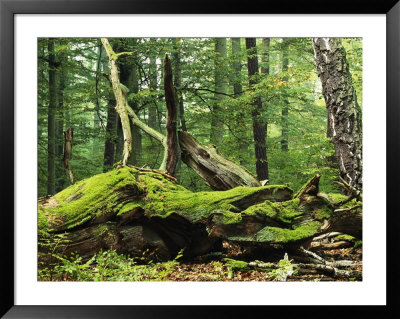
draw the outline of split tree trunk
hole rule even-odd
[[[346,59],[346,54],[339,38],[315,38],[312,40],[315,54],[315,61],[317,69],[321,82],[328,115],[328,132],[334,145],[339,164],[341,177],[351,186],[362,189],[362,117],[361,110],[357,102],[356,93],[353,85],[348,63]]]
[[[173,176],[175,175],[176,166],[178,162],[178,145],[177,126],[178,104],[178,99],[177,94],[175,88],[173,84],[173,79],[171,61],[166,53],[165,55],[164,62],[164,83],[165,99],[167,108],[167,112],[166,135],[167,143],[165,159],[165,169],[167,173]]]

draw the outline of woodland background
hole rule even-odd
[[[257,176],[254,146],[253,125],[254,99],[261,99],[262,107],[258,109],[265,129],[266,158],[263,179],[267,178],[270,184],[286,184],[296,190],[318,171],[322,174],[321,187],[328,192],[340,192],[340,187],[331,182],[338,178],[338,166],[333,145],[327,135],[327,112],[315,64],[313,47],[310,38],[256,38],[256,49],[247,47],[245,38],[116,38],[109,40],[115,52],[129,51],[135,54],[118,59],[121,83],[129,89],[129,103],[142,121],[159,132],[165,132],[166,118],[163,83],[163,68],[164,54],[168,53],[172,61],[174,81],[179,101],[178,129],[189,132],[203,144],[214,144],[220,152]],[[38,38],[38,196],[52,195],[69,186],[70,182],[63,165],[64,130],[74,128],[72,158],[70,162],[75,182],[111,169],[113,165],[122,159],[123,139],[119,117],[115,110],[115,98],[106,74],[110,73],[107,55],[99,38]],[[128,163],[138,166],[158,169],[163,159],[163,149],[160,144],[136,127],[132,126],[132,154]],[[344,47],[359,105],[362,109],[362,41],[358,38],[340,39]],[[178,163],[176,175],[180,184],[193,191],[211,190],[198,175],[182,163]],[[248,56],[257,58],[258,68],[254,74],[249,75]]]

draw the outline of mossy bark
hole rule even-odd
[[[51,238],[56,234],[65,233],[65,244],[59,246],[63,253],[76,252],[87,259],[99,250],[113,248],[122,253],[142,256],[146,251],[149,257],[162,260],[173,258],[182,248],[186,256],[202,255],[219,247],[222,240],[232,241],[240,244],[268,247],[302,245],[316,235],[328,231],[340,231],[344,228],[349,235],[361,236],[361,209],[352,210],[336,215],[329,202],[312,195],[292,199],[292,190],[285,186],[280,185],[257,187],[237,187],[227,191],[200,192],[194,193],[175,183],[175,179],[160,174],[129,167],[122,167],[79,182],[52,197],[39,200],[38,220],[39,240]]]

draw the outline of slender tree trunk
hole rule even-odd
[[[247,159],[248,149],[248,144],[246,140],[247,130],[246,120],[245,113],[244,109],[240,108],[236,116],[236,120],[237,126],[234,128],[239,138],[237,143],[238,145],[239,161],[241,165],[248,165]],[[235,98],[237,98],[242,94],[241,73],[242,66],[241,55],[241,49],[240,38],[232,38],[231,41],[232,46],[233,66],[233,72],[234,70],[233,79],[233,89]]]
[[[351,186],[362,189],[362,117],[361,110],[357,102],[356,93],[352,81],[351,73],[350,73],[345,51],[339,38],[315,38],[312,40],[314,49],[316,66],[321,82],[329,120],[328,122],[330,129],[328,132],[331,136],[332,141],[334,145],[339,164],[341,177]]]
[[[47,192],[48,195],[55,195],[55,155],[56,151],[55,142],[55,126],[56,120],[55,120],[57,92],[56,89],[56,70],[55,57],[54,46],[55,42],[54,38],[48,38],[49,70],[49,97],[48,120],[48,169]]]
[[[214,70],[215,70],[214,78],[215,84],[215,101],[211,115],[211,123],[210,142],[215,145],[220,146],[222,142],[224,131],[223,122],[222,117],[223,113],[220,108],[219,103],[226,97],[228,82],[227,84],[226,71],[226,65],[227,51],[226,38],[215,38],[215,53],[216,53]]]
[[[180,54],[179,49],[176,43],[179,39],[174,39],[174,50],[172,55],[174,68],[174,85],[177,91],[178,101],[180,128],[183,131],[187,131],[185,119],[184,114],[184,108],[183,97],[181,89],[182,84],[181,73],[181,65]]]
[[[255,98],[253,105],[253,109],[252,113],[253,123],[253,133],[255,146],[256,168],[257,176],[260,181],[267,180],[269,176],[268,171],[268,166],[266,146],[267,125],[266,121],[263,117],[263,111],[264,113],[261,97],[259,96]],[[248,69],[249,81],[250,87],[254,86],[257,82],[256,76],[258,75],[258,63],[256,43],[256,38],[246,38],[246,47],[248,51]]]
[[[107,114],[106,137],[105,141],[104,160],[103,171],[106,172],[112,168],[115,160],[116,146],[118,117],[117,113],[115,109],[116,103],[114,95],[110,93],[108,101]]]
[[[56,112],[56,126],[55,130],[56,150],[55,158],[56,162],[55,167],[55,175],[56,179],[55,184],[55,191],[58,192],[62,190],[65,186],[65,181],[66,183],[62,161],[63,157],[63,144],[64,140],[63,136],[64,122],[64,98],[65,78],[64,69],[61,65],[61,67],[57,69],[59,70],[59,84],[57,92],[57,104],[58,104]]]
[[[74,184],[74,179],[70,162],[72,157],[73,134],[73,128],[68,128],[64,133],[64,156],[63,158],[64,168],[66,172],[70,182],[70,184]]]
[[[120,71],[120,82],[128,88],[129,93],[133,93],[137,94],[139,92],[138,77],[138,69],[136,63],[132,60],[137,59],[135,55],[132,57],[124,57],[119,59],[118,63]],[[134,165],[139,165],[141,161],[142,145],[142,136],[140,130],[135,125],[130,124],[132,135],[132,149],[130,158],[127,162]],[[119,49],[122,51],[128,51],[133,49],[136,45],[136,39],[127,39],[128,43],[126,43],[132,45],[129,47],[122,45]],[[138,110],[138,106],[135,100],[131,105],[134,111],[137,112]]]
[[[98,84],[100,76],[101,58],[102,60],[103,47],[101,43],[98,46],[98,54],[96,66],[96,71],[95,90],[96,98],[95,96],[96,102],[93,114],[93,127],[94,131],[99,130],[101,124],[100,114],[99,93],[99,89]],[[97,155],[100,151],[99,150],[99,143],[97,142],[95,137],[93,137],[92,144],[92,157],[97,159]]]
[[[288,96],[286,86],[282,89],[284,89],[284,98],[283,105],[281,113],[281,121],[282,125],[281,138],[281,149],[284,151],[288,151],[288,138],[289,140],[288,131],[288,123],[289,105]],[[288,71],[288,66],[289,62],[288,53],[287,40],[283,39],[283,44],[282,63],[283,61],[282,69],[283,73]],[[283,77],[283,81],[287,82],[288,81],[288,77],[287,75]]]
[[[270,60],[270,38],[262,38],[262,45],[263,49],[262,56],[262,60],[263,64],[261,68],[261,73],[269,75],[270,73],[270,66],[269,68]]]

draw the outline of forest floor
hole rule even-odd
[[[172,271],[166,276],[165,280],[170,281],[275,281],[278,279],[269,272],[262,269],[255,269],[246,271],[234,270],[233,272],[230,266],[218,260],[214,260],[207,262],[182,262]],[[318,255],[330,263],[336,260],[347,260],[355,262],[355,266],[347,269],[356,270],[362,272],[362,246],[356,248],[352,247],[335,249],[318,250]],[[286,281],[355,281],[355,278],[335,278],[327,274],[316,273],[310,270],[309,273],[305,273],[299,274],[295,272],[291,275],[287,276]],[[236,247],[228,247],[228,251],[221,256],[221,260],[225,257],[234,258],[239,254],[235,251]]]
[[[255,268],[249,265],[249,262],[242,262],[246,254],[236,245],[225,242],[223,246],[223,252],[215,253],[189,260],[182,260],[178,257],[172,261],[156,263],[144,263],[123,255],[119,255],[114,251],[101,251],[88,262],[83,262],[79,256],[74,259],[66,259],[61,263],[39,269],[38,281],[242,281],[286,281],[290,282],[297,281],[358,281],[363,279],[350,276],[335,276],[330,272],[312,269],[296,268],[295,264],[302,262],[298,257],[289,255],[286,261],[283,256],[270,260],[271,267],[263,268]],[[362,245],[352,245],[346,248],[322,249],[312,251],[329,263],[340,260],[352,261],[353,265],[349,267],[342,267],[341,270],[362,272]],[[267,261],[256,261],[265,265]],[[246,260],[255,260],[255,258],[251,259],[247,256]]]

